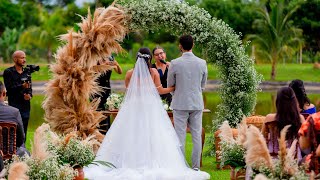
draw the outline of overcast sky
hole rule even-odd
[[[75,1],[76,5],[81,6],[82,6],[83,2],[94,2],[94,0],[77,0]]]

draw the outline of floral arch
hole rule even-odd
[[[196,6],[191,6],[186,3],[182,3],[174,0],[165,0],[161,1],[153,0],[142,0],[138,1],[124,2],[120,3],[125,9],[126,13],[132,18],[129,24],[130,31],[140,29],[153,31],[159,29],[166,29],[171,33],[178,36],[185,34],[189,34],[193,36],[197,46],[200,46],[206,58],[207,62],[215,63],[219,70],[219,77],[221,80],[221,87],[219,91],[221,96],[222,102],[218,107],[217,118],[213,120],[213,124],[221,124],[223,120],[228,120],[231,126],[235,127],[242,120],[243,116],[249,116],[256,104],[256,93],[262,78],[256,71],[254,67],[254,62],[245,54],[245,50],[239,37],[226,23],[213,17],[206,11]]]
[[[216,64],[219,70],[219,77],[221,80],[221,87],[219,91],[222,101],[218,108],[217,116],[213,121],[213,125],[219,125],[223,121],[228,120],[230,125],[234,127],[242,120],[243,116],[249,116],[256,104],[256,92],[261,81],[261,75],[258,75],[254,67],[254,62],[245,54],[245,50],[239,37],[229,26],[222,21],[212,17],[205,10],[195,6],[190,6],[186,3],[173,0],[139,0],[135,1],[118,1],[115,7],[111,6],[106,9],[102,8],[96,9],[92,19],[90,11],[87,18],[83,18],[82,23],[79,23],[80,31],[74,32],[61,36],[67,43],[57,51],[56,58],[56,63],[50,67],[55,77],[48,83],[47,90],[46,99],[43,106],[45,110],[45,118],[54,130],[61,133],[68,133],[76,128],[84,136],[94,133],[95,126],[103,117],[100,112],[95,111],[96,102],[88,102],[89,97],[98,91],[96,87],[95,79],[98,71],[96,66],[98,58],[104,55],[108,55],[119,52],[121,48],[118,42],[122,40],[128,31],[141,30],[149,30],[166,29],[171,33],[178,36],[185,34],[189,34],[194,37],[196,45],[201,47],[208,62]],[[212,131],[216,130],[217,126],[213,127]]]

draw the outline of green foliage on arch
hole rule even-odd
[[[131,31],[140,30],[147,30],[156,31],[160,29],[166,29],[171,33],[178,36],[185,34],[189,34],[194,37],[196,45],[201,47],[204,56],[209,63],[216,63],[219,69],[219,76],[221,80],[221,87],[219,91],[222,101],[218,108],[220,110],[216,113],[217,117],[212,121],[216,125],[212,130],[213,133],[223,121],[227,120],[231,126],[236,127],[238,123],[242,120],[243,116],[249,116],[252,112],[256,104],[256,94],[258,86],[262,79],[262,76],[258,74],[254,68],[254,62],[245,54],[245,50],[239,37],[226,23],[213,17],[206,11],[196,6],[190,6],[189,4],[175,0],[149,0],[125,1],[118,2],[125,9],[126,13],[130,18],[129,27]]]

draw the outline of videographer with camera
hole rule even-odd
[[[8,101],[9,105],[19,109],[22,118],[25,137],[24,141],[26,141],[28,123],[30,115],[30,101],[32,97],[32,88],[31,73],[39,70],[39,66],[32,65],[28,65],[24,67],[26,63],[26,53],[20,50],[18,50],[13,53],[12,57],[14,62],[14,66],[10,67],[5,70],[3,75],[4,81],[7,91]]]

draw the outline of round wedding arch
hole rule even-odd
[[[98,101],[88,102],[89,97],[98,92],[99,88],[95,81],[100,68],[96,66],[99,58],[122,51],[119,43],[128,31],[145,30],[155,31],[159,29],[165,29],[172,34],[179,36],[183,34],[189,34],[194,37],[196,45],[200,46],[208,62],[215,63],[219,70],[219,76],[221,83],[219,90],[221,102],[218,106],[216,116],[213,120],[212,134],[223,121],[227,120],[233,128],[242,120],[243,116],[249,116],[256,104],[256,93],[262,78],[255,70],[253,61],[246,54],[239,36],[226,24],[222,21],[210,16],[208,12],[196,6],[190,6],[186,3],[175,0],[144,0],[130,1],[125,0],[117,2],[116,7],[100,8],[96,9],[93,18],[89,10],[87,18],[82,18],[78,32],[71,31],[67,34],[61,36],[62,40],[66,42],[63,46],[59,48],[55,56],[56,62],[52,64],[50,69],[53,73],[53,77],[46,86],[46,96],[43,106],[45,113],[45,118],[53,130],[59,133],[68,133],[75,130],[84,137],[93,134],[102,142],[103,137],[96,129],[97,124],[104,118],[101,112],[96,111]]]
[[[189,34],[193,36],[197,46],[201,47],[202,51],[206,58],[207,62],[215,63],[219,71],[218,75],[221,81],[221,85],[219,91],[222,100],[217,109],[216,117],[213,121],[214,126],[213,131],[225,120],[229,121],[230,126],[235,127],[242,120],[243,116],[249,116],[252,112],[256,104],[256,93],[260,82],[263,77],[257,73],[254,67],[254,61],[246,55],[244,47],[238,35],[224,22],[213,17],[205,10],[196,6],[190,6],[189,4],[175,0],[139,0],[137,1],[123,1],[119,2],[125,10],[126,14],[130,16],[129,27],[131,31],[140,30],[148,30],[155,31],[160,29],[164,29],[173,34],[179,36],[183,34]]]

